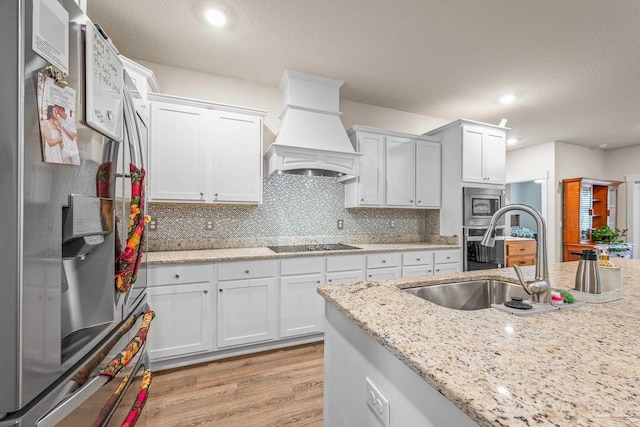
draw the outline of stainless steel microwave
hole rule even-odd
[[[484,188],[464,187],[463,194],[464,226],[484,226],[488,225],[493,214],[504,205],[505,194],[505,190],[501,189]],[[503,217],[500,222],[504,222]]]

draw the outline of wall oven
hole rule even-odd
[[[496,227],[496,241],[494,247],[486,247],[479,244],[487,228],[485,227],[465,227],[463,230],[463,249],[464,271],[468,271],[488,269],[501,268],[505,266],[505,226]]]
[[[464,271],[500,268],[505,266],[505,252],[504,241],[506,233],[505,221],[504,217],[500,218],[496,227],[496,244],[492,248],[479,245],[482,237],[487,229],[493,214],[505,204],[505,191],[501,189],[465,187],[463,191],[463,249]]]

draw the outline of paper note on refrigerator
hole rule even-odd
[[[33,3],[33,26],[32,49],[46,60],[61,70],[64,74],[69,74],[69,15],[62,5],[55,0],[35,0]]]

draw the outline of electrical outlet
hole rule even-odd
[[[374,383],[367,376],[366,381],[366,391],[367,395],[366,398],[368,407],[372,411],[383,427],[388,427],[390,422],[390,402],[382,393]]]
[[[158,223],[156,219],[153,219],[149,221],[148,226],[148,230],[151,231],[156,231],[158,226]]]
[[[393,228],[391,229],[395,228],[395,222],[394,220],[390,220],[389,224],[390,228]]]
[[[207,231],[213,230],[213,221],[211,220],[206,220],[205,226],[205,230],[209,230]]]
[[[344,220],[342,219],[338,219],[337,222],[337,228],[338,230],[342,230],[344,227]]]

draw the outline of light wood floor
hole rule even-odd
[[[141,427],[184,426],[246,427],[305,426],[322,426],[323,378],[323,343],[316,343],[291,348],[224,360],[156,373],[152,381],[149,398],[137,425]]]

